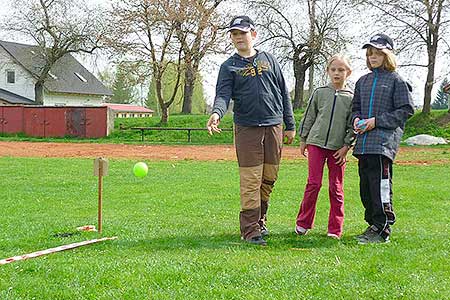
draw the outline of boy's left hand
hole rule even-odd
[[[296,132],[295,130],[291,130],[289,131],[285,131],[284,134],[284,138],[285,142],[283,143],[288,144],[292,144],[292,143],[294,140]]]
[[[337,150],[333,155],[333,156],[336,160],[336,164],[339,166],[341,166],[345,164],[346,160],[346,156],[349,150],[349,147],[346,145],[344,145],[344,146]]]

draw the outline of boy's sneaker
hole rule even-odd
[[[302,227],[297,225],[295,228],[295,233],[298,235],[306,235],[308,233],[308,229],[306,229]]]
[[[266,246],[267,244],[267,242],[261,237],[263,236],[255,236],[253,237],[248,240],[245,241],[248,242],[248,243],[257,245]]]
[[[389,237],[390,236],[386,236],[384,239],[380,234],[380,233],[378,229],[375,229],[376,227],[372,225],[369,229],[362,237],[358,239],[359,244],[363,244],[382,243],[386,243],[390,242]]]
[[[262,225],[260,229],[261,235],[263,237],[265,237],[269,235],[269,231],[268,228],[264,225]]]
[[[327,233],[327,236],[333,239],[339,240],[340,238],[340,236],[336,234],[331,233]]]

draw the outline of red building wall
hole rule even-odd
[[[23,106],[0,106],[0,132],[11,133],[18,133],[24,131],[23,122],[23,112],[24,114]]]
[[[54,107],[32,106],[0,106],[0,133],[13,133],[24,132],[27,136],[42,137],[59,137],[70,136],[88,138],[97,138],[107,136],[112,129],[113,123],[111,119],[113,115],[107,107]]]

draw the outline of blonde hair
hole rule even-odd
[[[331,65],[335,60],[339,60],[343,61],[348,70],[349,71],[351,72],[352,70],[349,59],[344,55],[342,54],[335,54],[328,59],[326,69],[328,71]]]
[[[384,58],[382,63],[381,68],[391,72],[395,71],[397,67],[396,58],[393,52],[387,49],[380,49],[382,50],[372,47],[368,47],[366,53],[366,63],[367,67],[371,70],[373,70],[368,57],[374,53],[379,53],[383,54]]]

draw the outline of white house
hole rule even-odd
[[[111,96],[112,92],[107,88],[92,74],[85,68],[69,53],[59,59],[50,70],[48,79],[44,83],[44,106],[101,106],[104,101],[105,96]],[[0,105],[29,104],[34,104],[35,96],[34,86],[36,81],[38,71],[42,65],[43,61],[36,46],[22,44],[4,41],[0,41]]]

